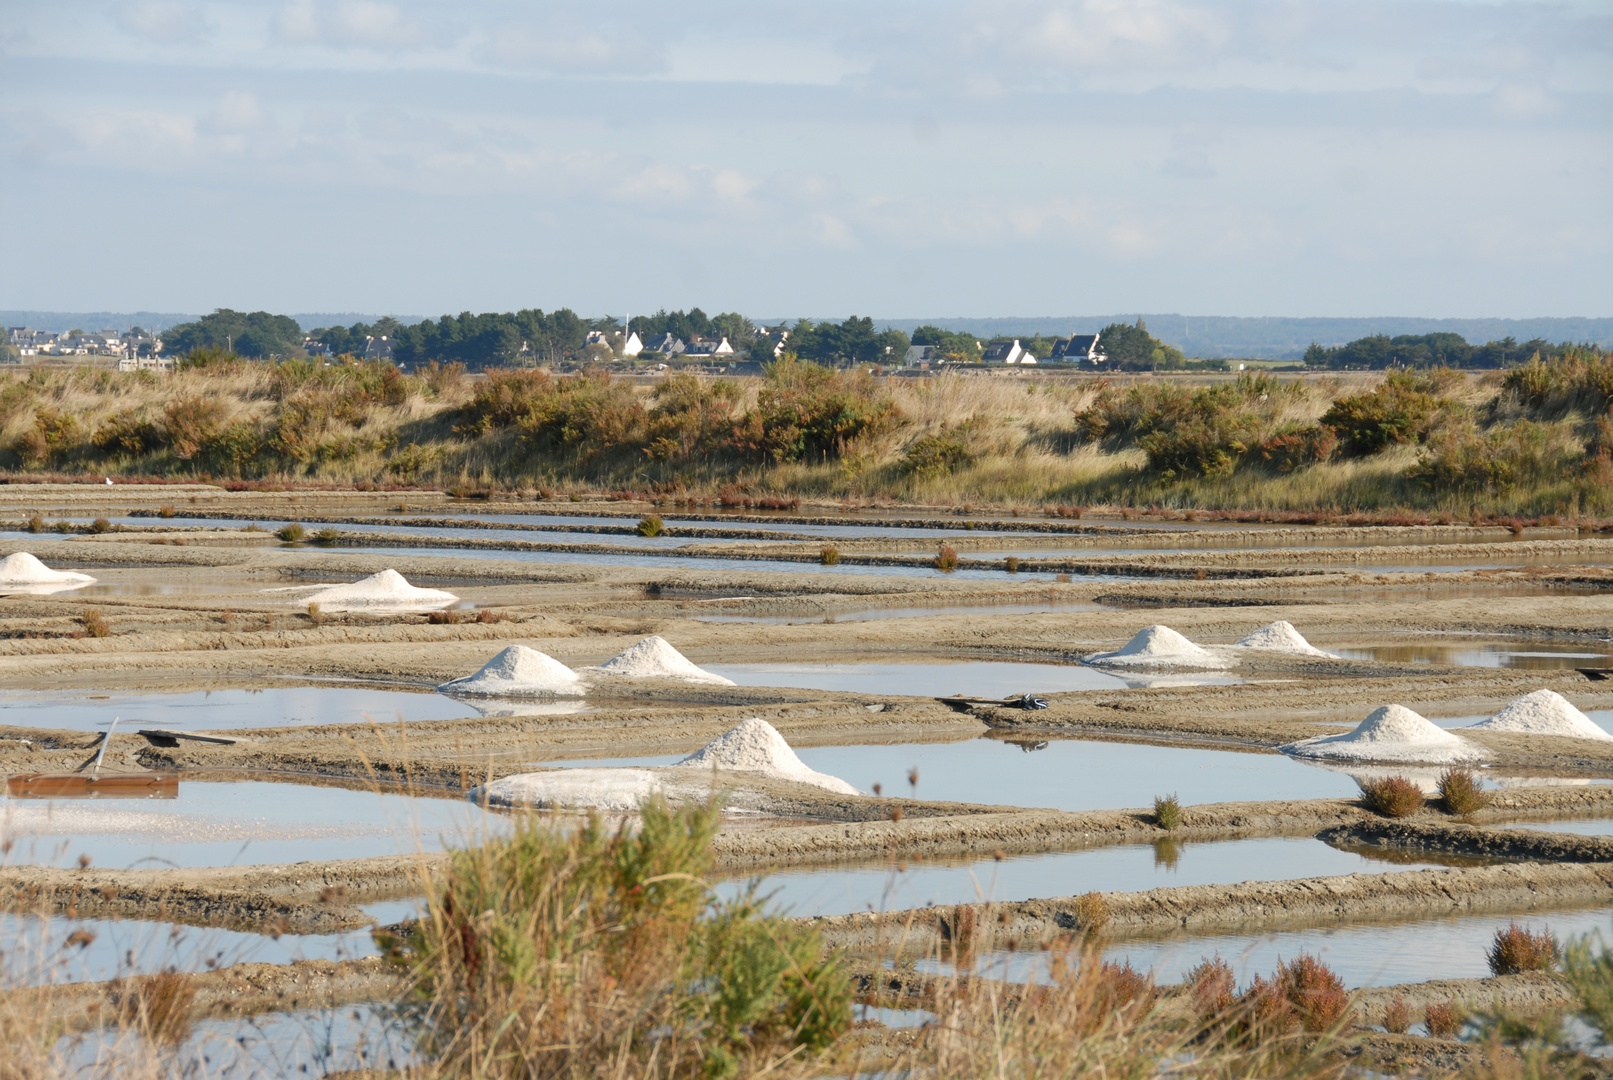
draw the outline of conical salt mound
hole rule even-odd
[[[1517,698],[1489,719],[1473,725],[1472,729],[1570,737],[1601,741],[1613,741],[1612,736],[1559,694],[1549,689],[1541,689]]]
[[[1192,642],[1170,627],[1156,624],[1139,631],[1124,647],[1114,652],[1095,654],[1087,658],[1087,663],[1103,665],[1168,666],[1219,668],[1227,666],[1225,661]]]
[[[691,662],[660,636],[649,636],[595,669],[602,674],[641,678],[660,678],[721,685],[735,685],[731,680],[700,668]]]
[[[1484,757],[1482,750],[1458,736],[1438,727],[1419,714],[1397,703],[1376,708],[1355,730],[1347,733],[1304,740],[1280,748],[1284,752],[1296,756],[1355,761],[1414,762],[1441,764],[1474,761]]]
[[[747,771],[820,787],[841,794],[860,794],[856,788],[838,778],[812,770],[801,761],[779,732],[764,720],[752,717],[722,735],[694,754],[676,763],[676,767]]]
[[[1237,642],[1237,647],[1296,655],[1335,658],[1332,654],[1316,648],[1309,643],[1290,622],[1279,620],[1258,629]]]
[[[546,654],[522,645],[513,645],[501,651],[476,673],[441,685],[438,690],[453,694],[492,696],[581,696],[584,692],[585,686],[575,672]]]
[[[29,552],[16,552],[0,560],[0,585],[21,585],[52,584],[76,582],[88,584],[97,580],[91,576],[74,572],[52,570]]]
[[[325,610],[354,607],[385,606],[441,607],[457,601],[458,597],[449,592],[412,586],[396,571],[390,568],[352,583],[326,588],[306,598],[302,603],[315,603]]]

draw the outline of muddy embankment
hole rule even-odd
[[[1317,834],[1317,838],[1332,845],[1370,848],[1395,852],[1423,852],[1487,858],[1586,863],[1613,863],[1613,836],[1591,836],[1520,829],[1509,830],[1446,822],[1387,821],[1368,817],[1350,824],[1331,827]]]
[[[1613,898],[1613,868],[1606,865],[1519,863],[1496,866],[1159,889],[1142,892],[1101,894],[1107,913],[1101,932],[1110,939],[1161,937],[1176,933],[1242,933],[1354,922],[1399,921],[1454,915],[1520,912],[1606,904]],[[973,948],[1034,947],[1091,930],[1093,902],[1072,898],[958,906],[944,909],[818,917],[807,921],[834,946],[907,955],[931,953],[964,934]]]

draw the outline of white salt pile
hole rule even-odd
[[[1337,658],[1332,654],[1314,647],[1287,621],[1279,620],[1258,629],[1237,642],[1238,647],[1250,649],[1316,657]]]
[[[1187,666],[1205,668],[1222,668],[1227,666],[1227,662],[1195,644],[1168,626],[1156,624],[1143,629],[1118,651],[1093,655],[1086,658],[1088,663],[1097,665],[1168,666]]]
[[[522,645],[513,645],[501,651],[473,675],[453,680],[438,687],[443,693],[492,696],[581,696],[585,691],[585,686],[580,678],[570,669],[546,654]]]
[[[1491,718],[1470,726],[1476,730],[1483,730],[1561,736],[1603,741],[1613,741],[1612,736],[1559,694],[1548,689],[1540,689],[1515,699]]]
[[[751,718],[722,735],[694,754],[676,763],[678,767],[756,772],[770,777],[812,785],[840,794],[861,794],[856,788],[838,778],[812,770],[803,763],[779,732],[763,719]]]
[[[735,685],[731,680],[703,669],[692,663],[660,636],[649,636],[593,670],[601,674],[640,678],[661,678],[720,685]]]
[[[16,552],[0,560],[0,586],[17,586],[63,584],[73,583],[88,584],[97,580],[91,576],[74,572],[52,570],[29,552]]]
[[[449,592],[412,586],[396,571],[390,568],[352,583],[326,588],[305,598],[302,602],[306,604],[318,604],[322,610],[329,611],[355,607],[386,606],[441,607],[457,601],[458,597]]]
[[[1404,762],[1447,764],[1474,761],[1484,757],[1483,751],[1460,737],[1438,727],[1419,714],[1398,704],[1391,704],[1376,709],[1353,731],[1337,735],[1316,737],[1280,747],[1282,751],[1295,756],[1357,761]]]
[[[474,789],[468,796],[472,801],[483,805],[545,809],[584,808],[626,813],[637,812],[643,802],[664,791],[664,786],[655,773],[645,769],[615,768],[576,768],[555,770],[509,776]]]

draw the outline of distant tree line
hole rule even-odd
[[[302,355],[304,335],[298,323],[289,317],[262,311],[243,313],[228,309],[219,309],[193,322],[174,325],[163,334],[165,352],[177,354],[188,354],[196,351],[223,350],[252,358],[289,357]]]
[[[1556,359],[1574,348],[1570,343],[1553,344],[1538,338],[1521,343],[1510,337],[1480,345],[1470,345],[1460,334],[1444,332],[1419,335],[1374,335],[1357,339],[1341,346],[1327,347],[1312,342],[1304,355],[1306,366],[1336,369],[1365,369],[1380,370],[1395,367],[1501,368],[1522,363],[1536,356],[1544,360]]]

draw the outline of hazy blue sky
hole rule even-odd
[[[1134,310],[1247,315],[1613,315],[1613,3],[1438,0],[919,0],[486,2],[0,0],[0,308],[415,312],[571,306],[587,314],[697,305],[761,315],[1022,315]]]

